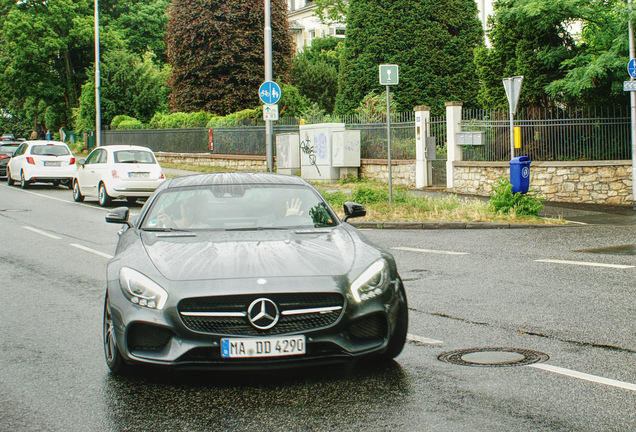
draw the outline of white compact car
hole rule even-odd
[[[112,145],[95,148],[86,159],[79,159],[79,167],[73,181],[73,197],[75,201],[80,202],[86,197],[97,197],[101,206],[108,206],[113,199],[126,199],[129,203],[133,203],[139,198],[148,198],[165,179],[165,176],[151,149],[145,147],[128,145]]]
[[[19,182],[22,188],[27,188],[31,183],[40,182],[52,183],[56,185],[63,183],[70,188],[77,169],[75,158],[67,145],[63,142],[39,140],[24,141],[15,151],[7,166],[7,180],[9,185]]]

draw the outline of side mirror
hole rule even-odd
[[[118,207],[112,210],[107,214],[105,218],[106,222],[111,223],[125,224],[129,227],[132,227],[132,223],[127,219],[129,219],[130,209],[124,206],[122,207]]]
[[[85,165],[86,159],[83,158],[78,160],[78,164],[83,167]]]
[[[362,217],[366,216],[366,208],[362,205],[357,203],[351,202],[345,202],[343,206],[345,216],[343,220],[345,222],[350,218]]]

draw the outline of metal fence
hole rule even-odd
[[[266,155],[265,134],[265,126],[262,121],[244,125],[229,127],[213,127],[213,148],[210,152],[209,139],[209,128],[157,129],[107,130],[102,132],[103,145],[124,144],[132,144],[146,146],[155,151],[187,153],[208,153],[242,155]],[[336,117],[329,116],[304,119],[309,124],[328,122],[345,123],[345,129],[361,131],[361,158],[387,159],[387,142],[386,115],[365,116],[361,115]],[[415,145],[414,112],[391,114],[392,159],[415,159]],[[273,127],[274,134],[299,133],[299,118],[282,118]]]
[[[596,107],[561,109],[525,109],[517,112],[514,119],[514,126],[520,127],[521,135],[521,148],[515,149],[515,155],[525,155],[535,161],[619,160],[631,159],[630,116],[629,107],[619,107],[606,108]],[[463,111],[462,131],[485,131],[485,145],[463,146],[463,160],[503,161],[510,160],[511,139],[508,111],[467,110]]]

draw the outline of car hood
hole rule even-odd
[[[294,231],[283,230],[263,231],[237,231],[182,233],[167,233],[141,232],[141,238],[148,256],[159,272],[168,280],[195,280],[261,277],[305,277],[309,276],[342,275],[349,272],[355,257],[356,244],[347,230],[341,227],[326,230]]]

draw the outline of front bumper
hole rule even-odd
[[[214,324],[187,319],[183,313],[186,309],[203,310],[188,294],[178,297],[172,295],[163,311],[147,309],[131,303],[121,293],[118,281],[109,281],[109,296],[118,347],[123,357],[129,362],[169,366],[182,368],[247,369],[282,368],[335,361],[340,362],[384,352],[394,330],[400,298],[397,292],[398,279],[382,295],[358,304],[337,287],[334,279],[325,277],[324,281],[329,288],[319,292],[301,294],[341,298],[342,309],[332,313],[319,314],[301,319],[301,323],[282,322],[270,330],[262,331],[251,326],[246,317],[229,322],[225,318]],[[229,359],[221,357],[221,339],[225,337],[274,337],[303,334],[306,339],[306,354],[291,356]],[[296,291],[282,289],[275,293],[247,292],[215,296],[203,296],[199,293],[196,297],[214,303],[214,299],[230,299],[230,303],[238,310],[244,310],[255,298],[271,298],[285,311],[285,297],[300,294]],[[305,307],[296,301],[293,306],[297,309]]]

